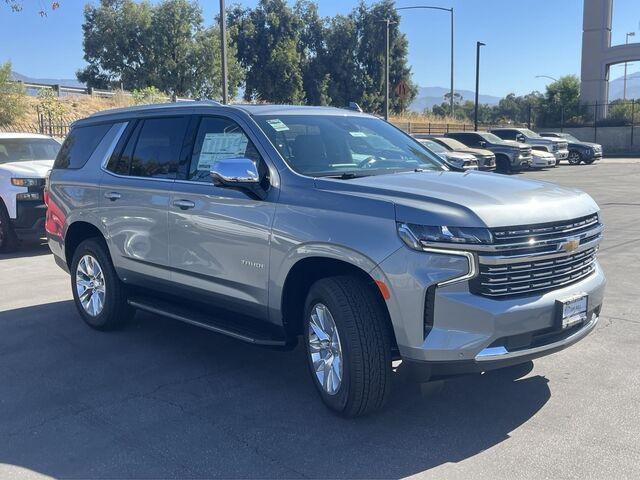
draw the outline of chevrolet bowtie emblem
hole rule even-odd
[[[564,242],[559,245],[558,250],[561,250],[567,253],[569,253],[577,249],[580,245],[580,240],[576,238],[575,239],[571,239]]]

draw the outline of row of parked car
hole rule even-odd
[[[498,128],[485,132],[450,132],[443,136],[431,135],[415,135],[416,139],[440,157],[451,169],[460,171],[474,170],[510,172],[530,168],[539,168],[556,167],[562,160],[567,160],[569,164],[576,165],[581,163],[590,164],[602,157],[602,146],[594,143],[583,142],[566,133],[552,132],[537,133],[527,128]]]

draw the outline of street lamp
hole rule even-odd
[[[476,44],[476,75],[475,96],[474,119],[474,131],[478,131],[478,114],[479,92],[479,78],[480,56],[480,47],[486,45],[486,44],[478,41]]]
[[[454,12],[453,8],[449,8],[419,5],[419,6],[399,7],[395,10],[427,9],[446,11],[450,13],[451,30],[450,49],[451,49],[450,56],[450,105],[451,115],[453,118],[454,112]],[[386,57],[385,92],[385,120],[388,120],[389,92],[389,27],[393,22],[386,18]]]
[[[227,66],[226,23],[225,0],[220,0],[220,21],[221,47],[222,93],[222,100],[223,104],[228,104]]]
[[[558,79],[554,77],[546,75],[536,75],[535,78],[547,78],[553,81],[558,81]]]
[[[627,63],[625,60],[624,66],[624,70],[623,91],[623,101],[627,100],[626,99],[627,81]],[[628,32],[626,34],[625,44],[626,46],[629,42],[629,37],[635,36],[635,32]]]

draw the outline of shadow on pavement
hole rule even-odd
[[[289,353],[261,349],[163,318],[139,313],[133,322],[121,331],[106,333],[92,331],[82,323],[71,301],[0,312],[0,377],[2,384],[0,416],[0,463],[56,477],[225,477],[242,478],[293,477],[336,478],[340,477],[385,478],[415,474],[447,462],[460,462],[507,439],[510,433],[535,415],[551,397],[546,378],[531,376],[514,380],[514,370],[447,380],[439,393],[424,395],[397,373],[388,407],[377,415],[349,421],[329,413],[320,402],[308,375],[301,347]]]
[[[50,254],[51,252],[46,242],[23,242],[18,246],[16,250],[8,253],[0,253],[0,260],[5,259],[9,259],[31,257]]]

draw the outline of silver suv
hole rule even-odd
[[[212,102],[182,103],[103,112],[75,123],[58,156],[47,183],[47,233],[57,263],[70,273],[73,294],[79,314],[89,326],[101,330],[114,328],[130,318],[138,308],[256,344],[289,349],[302,337],[312,380],[326,406],[348,417],[380,409],[390,393],[393,359],[424,382],[430,375],[447,375],[490,370],[529,361],[576,343],[595,328],[603,300],[605,280],[596,256],[603,229],[596,204],[586,193],[541,182],[509,178],[484,172],[452,172],[416,140],[387,123],[370,115],[333,108],[260,105],[221,106]]]

